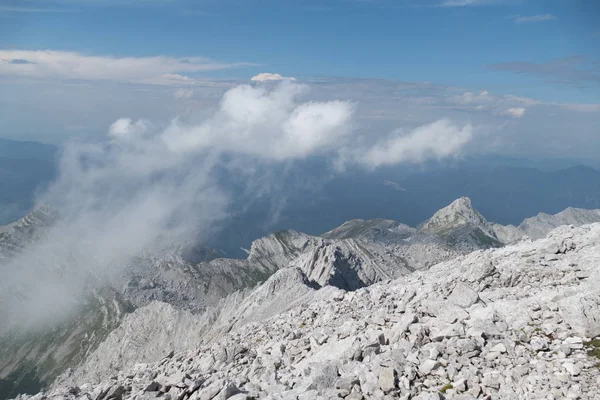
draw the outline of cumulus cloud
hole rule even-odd
[[[134,122],[131,118],[120,118],[109,126],[108,133],[109,136],[118,139],[139,139],[139,136],[149,131],[152,127],[152,125],[149,121],[141,119]]]
[[[176,120],[166,129],[163,138],[170,150],[176,153],[186,153],[212,149],[275,161],[302,159],[314,155],[330,154],[342,163],[357,163],[371,167],[408,162],[420,162],[430,158],[442,158],[454,155],[472,138],[472,128],[468,125],[462,128],[456,127],[447,120],[442,120],[418,128],[408,134],[398,129],[381,140],[381,136],[374,136],[366,143],[359,143],[359,136],[353,128],[353,116],[357,105],[347,101],[304,102],[300,100],[310,91],[307,85],[284,81],[274,88],[257,87],[241,85],[225,93],[217,111],[212,117],[197,125],[188,125]]]
[[[522,107],[513,107],[515,108],[510,108],[506,110],[505,114],[515,118],[521,118],[525,115],[526,111],[526,109]]]
[[[165,132],[164,141],[172,151],[182,153],[210,148],[260,157],[273,160],[296,159],[317,153],[324,153],[334,148],[338,141],[351,133],[351,118],[354,108],[353,103],[342,101],[312,102],[302,102],[298,100],[309,91],[308,86],[284,81],[274,88],[258,87],[247,85],[241,85],[226,92],[221,101],[218,111],[210,118],[198,125],[186,125],[178,120],[174,121]]]
[[[178,88],[174,93],[174,97],[177,99],[189,99],[193,96],[194,92],[194,90],[192,89]]]
[[[540,22],[552,20],[556,20],[557,19],[554,15],[550,14],[537,14],[539,15],[525,16],[521,16],[519,15],[514,17],[514,21],[517,23],[527,23]]]
[[[260,81],[258,82],[266,81],[274,81],[289,80],[294,81],[297,79],[293,77],[285,77],[277,73],[261,73],[251,78],[251,81]]]
[[[0,50],[0,75],[44,79],[77,80],[105,80],[132,83],[160,85],[187,85],[194,84],[196,80],[183,74],[228,69],[253,65],[248,63],[221,63],[200,57],[168,57],[164,56],[148,57],[118,57],[87,55],[72,52],[45,50],[41,51],[17,50]]]
[[[419,127],[409,132],[395,131],[390,138],[374,145],[361,154],[357,155],[357,161],[370,168],[374,168],[384,165],[392,165],[407,162],[421,162],[429,158],[440,159],[457,155],[462,149],[473,137],[473,127],[469,124],[460,127],[445,119],[433,123]]]

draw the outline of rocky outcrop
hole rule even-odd
[[[600,287],[600,223],[577,228],[567,226],[556,229],[546,238],[537,241],[525,240],[503,248],[478,251],[443,262],[426,271],[418,271],[395,280],[376,284],[350,292],[330,287],[314,289],[299,268],[284,269],[247,296],[258,310],[294,288],[301,291],[301,301],[271,314],[239,309],[252,318],[241,318],[219,334],[208,337],[195,349],[170,355],[155,363],[140,363],[98,383],[75,381],[29,398],[41,399],[68,398],[120,399],[165,397],[181,399],[324,398],[371,399],[391,398],[416,399],[524,398],[539,399],[594,399],[600,397],[598,363],[600,326],[598,322]]]
[[[461,197],[446,207],[439,210],[429,219],[419,226],[419,230],[423,232],[429,232],[441,234],[445,234],[449,231],[465,225],[471,225],[478,228],[484,233],[490,236],[494,235],[493,229],[491,225],[472,205],[471,200],[467,197]]]

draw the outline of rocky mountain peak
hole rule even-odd
[[[419,228],[424,231],[442,232],[449,229],[454,229],[460,226],[469,224],[481,227],[486,227],[489,223],[473,206],[469,197],[461,197],[453,202],[448,206],[439,210]]]

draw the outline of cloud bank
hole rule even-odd
[[[162,56],[150,57],[115,57],[86,55],[73,52],[44,50],[40,51],[16,50],[0,50],[0,75],[41,79],[66,80],[106,80],[129,83],[173,86],[195,84],[196,80],[184,74],[253,66],[249,63],[222,63],[199,57],[191,57],[179,58]]]
[[[234,153],[272,161],[296,160],[318,155],[327,155],[336,160],[338,166],[348,163],[359,164],[370,168],[406,162],[421,162],[429,158],[441,158],[455,156],[472,137],[473,129],[468,123],[462,127],[457,127],[445,119],[419,127],[407,134],[402,130],[394,130],[388,134],[366,136],[354,129],[354,119],[357,103],[337,100],[318,102],[300,100],[311,91],[307,85],[282,80],[276,87],[241,85],[225,93],[215,114],[200,124],[190,125],[175,119],[163,133],[163,139],[170,150],[178,154],[213,149],[226,153]]]

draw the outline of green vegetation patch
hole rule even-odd
[[[453,389],[453,385],[450,383],[447,384],[440,389],[441,394],[442,393],[446,393],[448,390]]]
[[[585,342],[585,348],[586,346],[588,356],[593,357],[600,359],[600,338],[595,338],[588,342]]]

